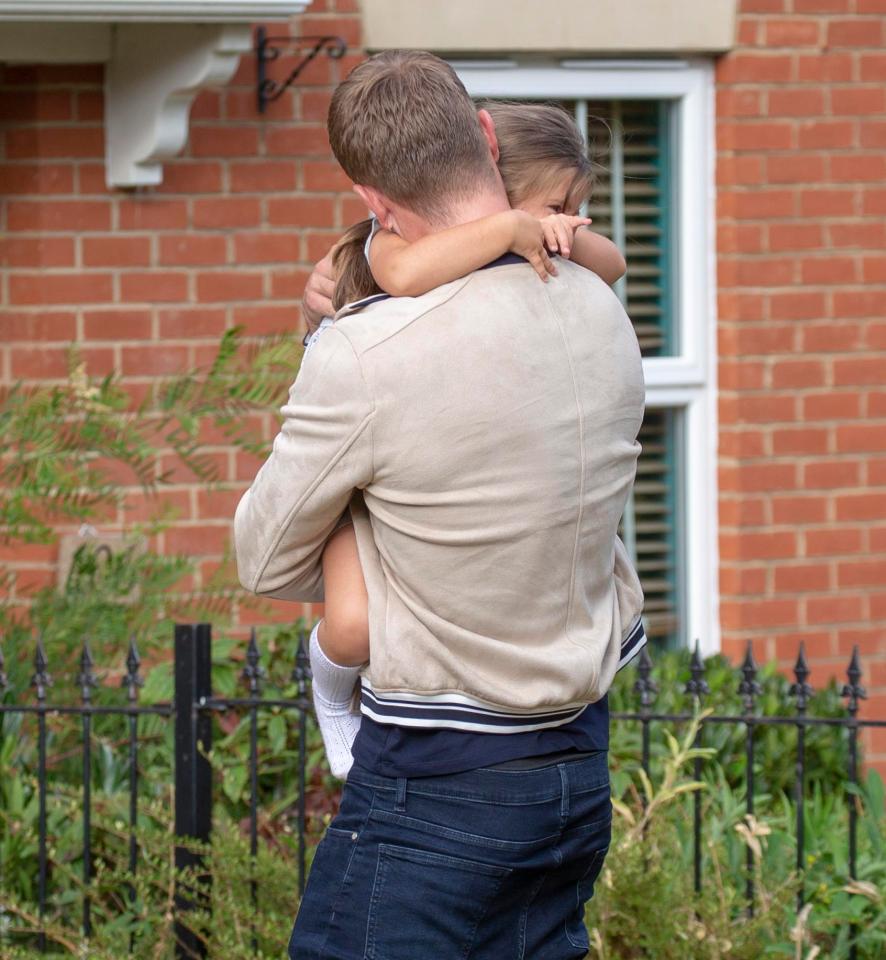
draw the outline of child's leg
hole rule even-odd
[[[368,658],[368,629],[367,598],[352,525],[339,528],[326,545],[322,559],[325,589],[325,618],[311,631],[310,658],[313,676],[312,686],[315,710],[332,772],[336,777],[345,778],[352,763],[351,747],[359,729],[360,716],[351,711],[351,702],[360,667]]]

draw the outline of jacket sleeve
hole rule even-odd
[[[370,483],[372,468],[371,430],[374,413],[358,359],[348,339],[333,327],[326,332],[305,358],[286,405],[282,408],[283,422],[270,455],[238,505],[233,526],[239,578],[245,588],[254,593],[287,600],[312,602],[323,600],[321,558],[323,547],[356,490]]]

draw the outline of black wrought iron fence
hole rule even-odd
[[[212,686],[212,640],[210,624],[176,625],[174,637],[174,699],[169,703],[141,704],[138,695],[144,681],[135,640],[131,641],[121,684],[126,692],[126,704],[97,704],[92,697],[98,682],[89,645],[83,646],[76,683],[80,691],[79,704],[56,704],[47,699],[52,682],[43,642],[37,641],[32,680],[34,703],[3,702],[9,686],[0,650],[0,714],[37,717],[37,903],[41,922],[47,908],[48,848],[46,807],[50,779],[47,761],[47,718],[53,714],[79,717],[82,782],[82,931],[89,938],[92,928],[89,886],[92,875],[92,720],[99,715],[116,715],[128,719],[128,862],[132,875],[138,870],[139,754],[139,719],[150,715],[174,721],[174,815],[177,869],[202,866],[192,841],[209,842],[212,832],[213,772],[208,755],[212,747],[212,716],[232,709],[249,717],[249,843],[253,858],[258,851],[259,775],[259,711],[274,708],[296,711],[298,728],[297,811],[298,889],[303,892],[306,873],[306,717],[311,705],[306,691],[310,677],[305,634],[300,632],[291,677],[297,694],[294,698],[265,697],[261,660],[254,630],[246,648],[241,676],[248,695],[241,697],[215,697]],[[755,731],[766,726],[793,726],[797,733],[794,791],[796,810],[796,865],[801,877],[805,860],[804,814],[806,769],[806,732],[812,726],[825,726],[848,738],[847,790],[849,879],[855,879],[857,867],[859,733],[863,727],[886,727],[886,719],[860,719],[859,704],[865,697],[858,649],[853,650],[842,692],[847,711],[840,717],[809,716],[810,669],[801,644],[789,693],[794,705],[790,715],[764,716],[757,711],[757,699],[761,693],[757,667],[749,643],[737,687],[743,706],[741,714],[705,715],[695,742],[703,743],[705,726],[725,724],[745,729],[746,813],[755,815]],[[690,677],[683,690],[693,711],[666,713],[653,710],[657,688],[651,677],[653,665],[647,648],[638,656],[634,686],[639,706],[636,712],[614,712],[611,719],[641,724],[641,767],[650,775],[653,724],[672,726],[690,722],[697,715],[708,693],[704,664],[697,650],[691,658]],[[201,956],[206,946],[186,923],[188,911],[194,908],[193,893],[184,888],[176,893],[176,944],[179,957]],[[693,799],[693,854],[695,890],[702,891],[702,798],[697,791]],[[747,847],[746,895],[748,912],[753,914],[755,897],[753,852]],[[703,760],[696,757],[694,774],[701,779]],[[46,935],[38,933],[37,948],[46,951]],[[798,891],[797,910],[805,903],[802,884]],[[253,880],[252,898],[258,900]]]

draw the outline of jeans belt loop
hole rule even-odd
[[[561,817],[564,821],[569,817],[570,800],[569,781],[566,763],[560,763],[557,766],[561,781],[561,804],[560,813]]]
[[[406,808],[407,779],[402,777],[397,779],[396,784],[396,789],[395,812],[405,812]]]

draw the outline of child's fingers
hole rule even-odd
[[[557,226],[558,237],[559,241],[558,246],[560,252],[564,257],[568,258],[570,254],[573,232],[568,225],[558,221]]]
[[[530,257],[530,262],[541,279],[546,282],[549,276],[557,276],[557,270],[553,262],[543,249],[538,251]]]
[[[560,239],[556,228],[556,224],[546,221],[542,221],[542,228],[544,243],[547,248],[555,252],[560,249]]]

